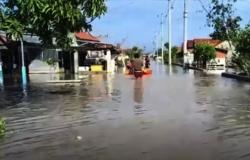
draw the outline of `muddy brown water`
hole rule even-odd
[[[31,84],[25,89],[15,86],[8,86],[0,90],[0,115],[7,120],[7,129],[6,136],[0,140],[0,159],[9,160],[70,160],[188,160],[250,160],[250,84],[213,75],[208,76],[199,72],[185,71],[178,67],[173,67],[169,74],[169,67],[153,64],[153,75],[144,77],[141,81],[119,73],[114,75],[99,74],[85,75],[81,84],[63,84],[55,85],[36,82],[37,77],[31,79]]]

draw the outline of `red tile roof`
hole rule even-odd
[[[193,49],[196,44],[205,44],[203,43],[211,45],[215,47],[221,43],[223,42],[221,40],[217,40],[206,38],[199,38],[201,39],[188,40],[187,43],[187,49]]]
[[[223,42],[221,40],[217,40],[205,38],[203,39],[194,39],[193,42],[194,40],[194,45],[199,44],[204,44],[205,43],[211,45],[215,47],[221,43]]]
[[[99,38],[95,37],[88,32],[78,32],[76,33],[75,34],[76,38],[79,40],[88,41],[99,42],[101,41],[97,39]]]

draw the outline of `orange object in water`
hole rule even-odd
[[[144,68],[142,69],[143,75],[151,75],[152,74],[152,70],[149,68]],[[133,75],[133,73],[132,73],[128,70],[126,70],[125,73],[127,75]]]
[[[125,74],[128,75],[132,75],[134,73],[132,73],[127,69],[126,68]]]
[[[152,70],[149,68],[144,68],[143,70],[143,74],[146,75],[152,74]]]

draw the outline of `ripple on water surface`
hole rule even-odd
[[[193,71],[183,71],[177,67],[173,67],[172,73],[163,66],[152,63],[154,75],[138,80],[119,74],[113,75],[99,74],[85,76],[81,84],[67,85],[49,85],[32,83],[24,92],[22,88],[8,87],[0,91],[0,111],[7,121],[7,134],[0,142],[0,159],[19,159],[28,160],[39,159],[53,160],[58,159],[96,159],[100,160],[133,159],[164,160],[168,159],[189,160],[197,159],[202,160],[248,160],[250,156],[250,113],[249,84],[223,78],[219,76],[209,76]]]

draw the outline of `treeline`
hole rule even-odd
[[[181,48],[177,47],[178,46],[173,46],[171,49],[171,58],[173,63],[177,63],[181,62],[182,64],[183,58],[183,54]],[[166,63],[167,64],[169,60],[169,44],[168,42],[164,44],[163,53],[164,63]],[[162,48],[158,48],[155,52],[155,56],[156,55],[159,57],[163,56],[162,55]]]

